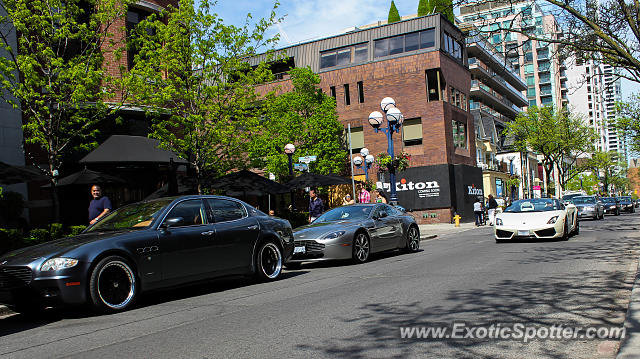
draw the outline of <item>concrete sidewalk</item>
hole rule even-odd
[[[472,221],[468,223],[460,223],[460,227],[455,227],[455,225],[447,223],[425,224],[419,225],[420,232],[421,236],[421,240],[433,239],[439,237],[449,234],[454,233],[459,233],[478,228],[491,228],[488,226],[476,227]]]
[[[636,270],[634,283],[624,324],[625,332],[625,337],[620,344],[617,359],[631,359],[640,358],[640,261]]]

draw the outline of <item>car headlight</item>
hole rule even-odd
[[[327,234],[320,239],[334,239],[339,237],[345,234],[347,232],[343,231],[338,231]]]
[[[585,210],[591,211],[595,209],[595,207],[593,206],[585,206],[584,209]]]
[[[496,218],[496,225],[498,226],[502,226],[503,224],[503,222],[501,218]]]
[[[555,224],[559,216],[555,216],[551,218],[547,223],[548,224]]]
[[[48,260],[41,266],[40,271],[55,271],[59,270],[73,267],[78,264],[78,260],[73,258],[53,258]]]

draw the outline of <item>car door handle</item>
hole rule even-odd
[[[213,230],[209,231],[201,232],[201,235],[204,236],[210,236],[215,234],[215,232],[216,231]]]
[[[256,225],[250,225],[252,226],[248,226],[247,229],[252,230],[254,230],[258,228],[258,226]]]

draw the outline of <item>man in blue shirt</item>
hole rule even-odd
[[[317,218],[324,212],[324,206],[322,200],[317,196],[317,192],[314,188],[309,191],[310,198],[309,209],[309,222],[313,222]]]
[[[112,205],[108,197],[102,195],[102,191],[101,187],[97,185],[93,185],[91,189],[91,193],[94,199],[90,202],[89,209],[89,221],[90,225],[92,225],[108,214],[112,209]]]

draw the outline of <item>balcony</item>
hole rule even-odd
[[[506,81],[498,74],[493,71],[486,63],[476,58],[469,58],[469,67],[470,71],[476,78],[480,78],[484,83],[501,94],[505,96],[517,106],[527,106],[527,100],[522,94],[522,92],[518,90]]]
[[[471,80],[471,88],[470,95],[475,101],[484,103],[508,118],[513,119],[522,110],[506,98],[495,91],[492,88],[481,81],[477,80]]]
[[[495,71],[494,72],[503,77],[506,82],[513,86],[518,91],[526,90],[526,85],[520,76],[519,71],[515,70],[502,54],[498,53],[493,46],[477,36],[475,36],[466,38],[468,58],[474,57],[482,61]]]

